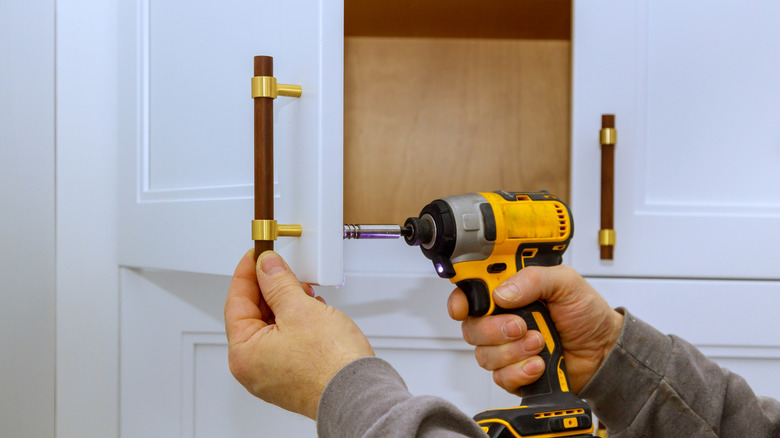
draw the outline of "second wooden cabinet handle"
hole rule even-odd
[[[614,228],[614,156],[616,141],[615,116],[610,114],[602,115],[602,127],[600,133],[601,155],[601,226],[599,233],[600,257],[603,260],[612,260],[614,257],[614,248],[616,241],[616,234]]]

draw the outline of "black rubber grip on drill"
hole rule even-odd
[[[534,396],[553,393],[569,392],[570,384],[566,375],[565,365],[563,359],[563,350],[559,336],[545,304],[541,301],[537,301],[527,306],[517,309],[505,309],[497,306],[492,314],[499,314],[510,313],[519,315],[523,318],[529,331],[533,330],[541,332],[545,337],[545,346],[539,355],[545,363],[545,370],[542,376],[535,382],[520,389],[524,404],[531,402]],[[533,313],[536,313],[545,327],[540,327]]]
[[[457,282],[456,285],[465,293],[468,303],[469,309],[468,316],[483,316],[489,312],[491,305],[490,293],[487,285],[484,281],[477,279],[467,279]]]
[[[519,315],[525,320],[529,330],[537,330],[546,336],[544,350],[539,354],[545,362],[545,370],[540,379],[529,385],[521,387],[522,405],[512,408],[491,410],[479,413],[474,418],[483,428],[487,428],[487,435],[491,438],[512,438],[520,436],[548,436],[591,437],[592,423],[590,406],[571,392],[562,357],[562,346],[545,304],[540,300],[518,310],[495,307],[494,314],[510,313]]]

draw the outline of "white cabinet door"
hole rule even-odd
[[[304,91],[300,99],[281,97],[274,102],[275,164],[275,217],[282,224],[302,224],[301,238],[281,238],[275,245],[303,281],[334,286],[343,282],[342,233],[343,5],[340,0],[189,2],[178,0],[119,0],[119,229],[118,234],[120,333],[119,435],[123,437],[218,436],[315,436],[314,423],[252,397],[229,374],[222,310],[230,276],[243,252],[252,247],[250,222],[253,217],[253,104],[250,87],[254,55],[268,55],[274,57],[274,75],[280,83],[299,84]]]
[[[275,160],[275,215],[280,224],[302,224],[304,234],[299,238],[280,238],[275,246],[305,282],[333,285],[343,282],[341,245],[342,197],[343,3],[339,0],[192,2],[180,0],[120,0],[119,27],[120,114],[119,123],[119,262],[127,266],[230,275],[240,255],[252,246],[250,224],[253,214],[253,106],[250,89],[254,55],[274,56],[274,76],[282,83],[302,85],[303,95],[298,99],[281,97],[274,102]]]
[[[769,0],[745,2],[730,0],[714,2],[658,0],[622,2],[602,0],[575,1],[573,34],[572,205],[577,231],[572,249],[572,264],[586,275],[780,279],[774,247],[780,240],[780,86],[780,3]],[[597,235],[599,228],[600,115],[606,113],[616,114],[615,226],[617,237],[614,261],[600,262]]]

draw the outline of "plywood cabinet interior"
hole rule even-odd
[[[568,200],[570,149],[570,1],[466,2],[462,1],[386,2],[371,0],[346,0],[345,5],[344,194],[344,221],[350,223],[397,223],[418,212],[428,202],[440,196],[474,191],[547,189]]]

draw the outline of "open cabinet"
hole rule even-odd
[[[302,85],[302,98],[275,100],[275,208],[278,221],[303,225],[302,238],[279,238],[277,248],[304,281],[344,287],[317,291],[356,320],[378,352],[400,370],[413,392],[441,395],[470,412],[517,402],[492,384],[490,374],[479,369],[457,326],[447,317],[445,301],[453,286],[437,277],[420,251],[401,242],[342,242],[342,223],[400,223],[437,197],[472,191],[549,189],[566,199],[569,185],[570,4],[564,1],[482,2],[391,3],[372,1],[239,2],[212,6],[171,1],[122,0],[119,11],[120,90],[119,233],[121,433],[128,436],[214,435],[255,436],[265,423],[269,434],[313,435],[313,424],[252,398],[229,376],[221,310],[230,275],[239,257],[250,246],[252,126],[249,86],[254,55],[274,56],[274,73],[280,82]]]
[[[444,196],[481,191],[546,189],[566,200],[569,186],[570,5],[568,1],[479,2],[449,1],[415,2],[345,1],[344,188],[344,222],[402,224],[407,217],[416,216],[427,203]],[[401,373],[413,394],[438,394],[471,414],[486,409],[516,405],[519,400],[493,385],[490,374],[476,366],[472,348],[462,341],[460,325],[447,317],[446,300],[454,285],[436,276],[432,264],[419,251],[398,240],[372,241],[344,241],[345,284],[340,289],[323,292],[328,302],[344,310],[359,324],[380,357],[386,359]]]
[[[57,402],[58,436],[82,436],[119,428],[120,436],[314,435],[312,423],[250,397],[228,373],[221,308],[233,268],[251,242],[252,57],[273,55],[278,81],[303,86],[302,99],[275,101],[277,220],[303,225],[302,238],[277,240],[277,247],[303,280],[342,288],[318,288],[318,293],[356,319],[379,353],[400,370],[413,392],[439,394],[469,412],[513,403],[477,365],[444,307],[451,285],[437,277],[419,250],[397,241],[342,242],[343,223],[400,223],[437,197],[471,191],[548,189],[571,204],[576,225],[570,260],[616,305],[626,305],[663,330],[678,332],[738,371],[761,377],[780,360],[772,310],[780,304],[772,243],[778,240],[777,101],[777,27],[780,11],[773,2],[722,2],[701,11],[697,2],[503,1],[235,1],[211,5],[173,0],[117,0],[97,9],[82,0],[57,1],[57,271]],[[598,129],[603,112],[617,115],[616,261],[598,261]],[[726,129],[730,120],[742,128],[757,120],[752,141],[741,141],[740,129]],[[766,395],[780,396],[780,388],[767,387]],[[696,135],[709,125],[715,127],[705,138]],[[736,254],[748,262],[731,263]]]
[[[491,2],[476,6],[466,1],[400,5],[381,2],[347,2],[342,32],[342,7],[338,2],[269,4],[266,11],[301,11],[266,26],[254,26],[245,9],[262,12],[260,5],[222,5],[217,14],[211,7],[123,1],[120,47],[120,81],[133,86],[122,87],[120,193],[120,261],[123,265],[225,274],[232,273],[232,256],[248,245],[251,189],[251,104],[247,89],[254,54],[274,55],[276,74],[280,81],[302,85],[303,97],[293,100],[278,99],[275,103],[276,209],[279,222],[303,225],[301,239],[279,239],[277,247],[305,281],[326,285],[340,284],[342,198],[347,222],[400,222],[436,197],[471,191],[548,189],[567,199],[569,166],[569,6],[568,2],[522,2],[513,5]],[[427,32],[427,23],[437,23],[433,32]]]
[[[407,216],[416,215],[425,204],[439,197],[477,191],[509,190],[514,191],[546,189],[568,200],[569,171],[570,31],[571,9],[570,1],[472,2],[464,1],[394,2],[346,0],[345,4],[344,217],[347,223],[402,223]]]

